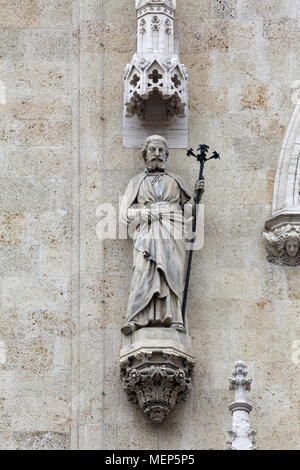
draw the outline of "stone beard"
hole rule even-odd
[[[127,188],[121,207],[121,217],[124,223],[129,224],[135,222],[137,226],[134,237],[133,268],[133,274],[127,312],[127,321],[121,331],[125,336],[140,328],[147,327],[171,327],[183,332],[185,331],[181,309],[184,288],[186,256],[186,241],[184,235],[183,213],[186,205],[190,206],[189,214],[191,215],[192,204],[186,204],[191,200],[191,196],[180,178],[165,170],[168,153],[167,141],[161,136],[151,136],[146,140],[143,150],[143,155],[146,165],[145,171],[132,179]]]

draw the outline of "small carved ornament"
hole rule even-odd
[[[269,232],[264,232],[263,237],[268,261],[277,265],[300,266],[300,227],[293,225],[287,225]]]

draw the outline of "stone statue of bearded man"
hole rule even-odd
[[[185,278],[186,252],[186,242],[184,234],[185,207],[189,206],[191,215],[192,211],[191,196],[182,179],[165,169],[169,153],[167,142],[164,137],[154,135],[147,138],[144,144],[142,152],[146,167],[144,172],[135,176],[128,185],[121,207],[121,218],[124,223],[129,224],[134,223],[137,227],[134,235],[133,274],[127,312],[127,320],[121,330],[124,335],[129,335],[137,329],[145,327],[166,327],[175,328],[181,332],[185,332],[181,308]],[[194,201],[197,189],[201,191],[201,198],[204,191],[204,180],[195,183]]]

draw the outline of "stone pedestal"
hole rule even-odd
[[[122,386],[128,395],[131,401],[139,405],[152,422],[157,424],[161,423],[177,403],[184,401],[192,386],[194,360],[191,354],[191,340],[189,335],[181,333],[172,328],[142,328],[124,339],[124,346],[121,352],[120,362]]]

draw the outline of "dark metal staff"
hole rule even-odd
[[[189,252],[186,279],[185,287],[182,306],[182,311],[183,323],[185,324],[186,309],[188,293],[190,278],[192,261],[193,257],[193,246],[195,242],[196,237],[197,219],[197,210],[200,199],[201,194],[201,190],[197,190],[196,194],[194,210],[193,218],[191,246]],[[206,145],[200,145],[197,151],[200,152],[196,155],[192,148],[188,150],[187,155],[188,157],[192,156],[195,157],[200,164],[199,180],[203,180],[204,167],[206,162],[213,159],[220,159],[220,155],[216,152],[213,152],[212,156],[208,159],[206,156],[210,147]]]

